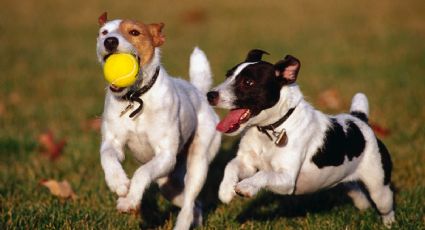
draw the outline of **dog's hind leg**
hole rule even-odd
[[[206,156],[206,146],[202,146],[202,145],[199,141],[199,137],[195,137],[189,152],[187,166],[187,171],[184,180],[185,186],[183,194],[183,203],[181,206],[181,210],[178,215],[176,224],[174,229],[189,229],[192,223],[197,224],[202,224],[202,214],[198,215],[198,220],[194,220],[195,202],[198,195],[201,190],[204,183],[207,175],[208,165],[208,159],[204,156]]]
[[[165,177],[159,178],[156,182],[158,185],[163,196],[175,205],[181,208],[183,205],[183,197],[184,199],[183,193],[185,185],[185,177],[187,169],[187,158],[189,150],[190,145],[193,141],[192,137],[177,156],[177,160],[176,165],[171,173]]]
[[[377,140],[378,148],[376,152],[371,154],[372,155],[380,157],[382,163],[381,167],[377,166],[376,157],[370,157],[363,165],[365,170],[363,170],[360,177],[366,188],[369,193],[372,200],[375,204],[377,209],[381,215],[383,223],[387,227],[391,227],[391,224],[395,222],[394,203],[394,195],[390,186],[392,163],[388,151],[380,140]]]
[[[344,185],[348,190],[347,194],[352,200],[356,208],[357,208],[362,211],[363,210],[365,210],[370,207],[370,203],[365,193],[359,185],[358,183],[354,182],[353,183],[349,183]]]
[[[196,199],[202,188],[206,179],[210,160],[209,157],[210,146],[215,142],[217,133],[214,128],[214,126],[199,126],[195,134],[187,156],[187,171],[184,180],[185,186],[183,196],[183,204],[180,212],[178,215],[175,229],[189,229],[191,225],[196,226],[202,225],[202,211],[199,204]]]

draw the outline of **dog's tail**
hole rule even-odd
[[[211,88],[212,82],[212,75],[210,66],[207,58],[205,54],[202,50],[197,47],[195,47],[191,55],[190,60],[190,66],[189,70],[190,82],[203,93],[207,93],[210,88]]]
[[[369,111],[369,107],[368,100],[365,94],[361,93],[356,93],[352,99],[352,101],[350,110],[350,114],[362,120],[367,123],[368,121]]]

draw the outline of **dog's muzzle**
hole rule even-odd
[[[104,40],[104,46],[106,50],[110,52],[114,52],[116,51],[119,44],[119,42],[118,38],[114,37],[109,37]]]
[[[207,93],[207,98],[210,105],[214,106],[218,104],[219,96],[219,92],[215,91],[211,91]]]

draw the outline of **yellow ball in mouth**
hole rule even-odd
[[[137,60],[133,55],[126,53],[116,53],[118,54],[113,54],[108,57],[104,65],[104,76],[106,80],[112,85],[119,87],[126,87],[132,85],[136,81],[139,68],[139,64]]]

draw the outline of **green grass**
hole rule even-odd
[[[302,61],[299,83],[308,101],[316,105],[319,93],[332,87],[339,91],[345,107],[338,111],[317,107],[327,112],[342,112],[347,110],[351,97],[358,91],[365,92],[369,97],[371,108],[371,120],[391,129],[391,135],[383,139],[391,153],[394,164],[393,183],[396,188],[397,220],[396,229],[425,229],[425,123],[425,15],[425,4],[422,0],[398,1],[269,1],[203,1],[185,0],[178,3],[163,0],[155,1],[45,1],[4,1],[0,10],[0,67],[2,71],[0,79],[0,229],[124,229],[154,226],[163,229],[171,229],[178,210],[174,208],[156,192],[153,186],[143,200],[145,217],[120,214],[115,210],[115,196],[106,188],[98,154],[100,133],[85,129],[85,121],[101,116],[105,84],[95,54],[97,18],[106,9],[111,17],[140,19],[147,22],[164,22],[167,41],[162,48],[163,62],[168,72],[176,76],[187,76],[188,58],[193,46],[198,45],[208,54],[217,83],[222,81],[226,70],[242,60],[250,48],[261,48],[272,53],[265,59],[274,62],[289,52]],[[225,163],[235,154],[236,138],[225,138],[220,152],[211,170],[202,196],[205,200],[204,229],[381,229],[382,225],[376,211],[370,210],[360,213],[337,188],[310,196],[293,198],[263,192],[257,198],[249,200],[238,198],[229,205],[224,205],[217,201],[216,194]],[[50,129],[60,138],[67,138],[67,143],[63,156],[53,163],[39,153],[38,135]],[[38,183],[43,179],[69,180],[79,197],[74,201],[57,199]],[[130,173],[137,166],[129,156],[124,164]]]

